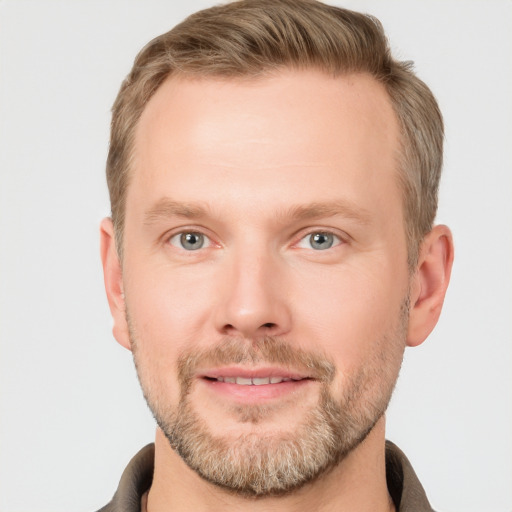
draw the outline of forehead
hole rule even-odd
[[[318,184],[325,191],[339,190],[341,178],[348,193],[365,185],[377,186],[375,180],[392,181],[395,186],[399,137],[398,124],[385,88],[369,76],[360,74],[333,78],[315,70],[300,71],[284,70],[273,75],[256,79],[228,79],[173,77],[166,80],[147,104],[136,130],[132,184],[128,189],[127,206],[134,191],[149,200],[158,201],[163,189],[183,196],[188,202],[202,193],[197,186],[199,181],[207,181],[213,192],[217,184],[224,186],[217,191],[225,195],[237,185],[248,200],[257,200],[255,193],[264,191],[265,200],[279,202],[284,187],[289,187],[294,181],[296,202],[319,199],[308,197]]]
[[[181,143],[192,134],[195,142],[207,148],[216,146],[217,142],[230,136],[234,141],[244,136],[243,130],[252,130],[252,134],[262,136],[261,142],[268,141],[275,131],[301,138],[296,142],[306,142],[315,130],[327,144],[332,141],[328,134],[337,137],[344,128],[350,131],[352,145],[371,131],[380,133],[381,141],[392,146],[396,141],[396,119],[387,93],[384,87],[367,74],[357,74],[339,77],[332,77],[314,70],[283,70],[267,77],[239,79],[178,76],[168,78],[160,87],[148,103],[138,122],[136,148],[149,130],[154,134],[158,130],[163,136]],[[210,130],[221,124],[224,131]],[[272,145],[279,145],[280,140],[272,139]],[[321,127],[334,129],[317,130]]]

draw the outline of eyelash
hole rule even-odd
[[[329,230],[315,229],[303,234],[298,241],[293,244],[294,247],[302,248],[319,252],[325,251],[336,247],[345,243],[346,241],[340,236]],[[205,249],[210,248],[214,243],[209,236],[199,231],[191,229],[192,230],[183,230],[170,236],[166,239],[167,243],[186,252],[193,252]],[[311,247],[305,247],[300,243],[308,243],[307,240],[309,240],[310,244],[314,243],[312,237],[317,235],[330,238],[332,238],[331,245],[323,249]],[[202,244],[196,249],[187,249],[183,246],[184,241],[183,237],[190,235],[196,236],[202,238]],[[320,239],[317,243],[323,243]]]
[[[203,233],[198,231],[190,230],[183,230],[167,238],[167,243],[179,249],[182,249],[188,252],[194,252],[201,249],[210,247],[213,243],[209,237]],[[183,237],[188,235],[192,235],[202,237],[203,243],[196,249],[187,250],[183,245]],[[174,238],[178,240],[178,243],[173,243]],[[208,243],[205,248],[204,243]]]
[[[328,230],[312,230],[300,238],[298,242],[294,245],[297,247],[313,250],[320,252],[326,250],[334,248],[344,243],[344,240],[338,235]],[[307,241],[311,244],[313,243],[312,237],[319,236],[326,237],[331,237],[333,242],[329,246],[324,249],[316,249],[313,247],[304,247],[300,245],[303,242],[309,243]],[[322,243],[320,241],[316,243]]]

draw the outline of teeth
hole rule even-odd
[[[251,378],[237,377],[217,377],[216,380],[220,382],[233,383],[240,385],[260,385],[275,384],[283,382],[288,382],[294,380],[301,380],[284,377],[280,377],[274,376],[272,377]]]
[[[262,385],[269,384],[270,382],[270,378],[268,377],[264,378],[254,378],[252,379],[252,383],[255,385]]]

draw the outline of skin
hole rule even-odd
[[[435,226],[422,243],[416,273],[409,274],[401,194],[396,177],[396,157],[399,145],[399,126],[384,88],[365,74],[333,78],[319,72],[283,70],[270,77],[245,81],[210,79],[170,78],[160,87],[143,112],[136,134],[134,165],[126,200],[123,265],[117,258],[111,219],[104,219],[101,230],[105,282],[117,341],[130,350],[136,332],[139,369],[152,377],[154,390],[169,407],[175,407],[180,399],[176,362],[183,351],[209,349],[228,337],[248,344],[267,335],[277,336],[301,350],[316,352],[332,361],[337,371],[328,389],[339,400],[347,378],[369,365],[389,333],[396,331],[401,305],[408,296],[411,304],[405,335],[388,348],[393,354],[389,369],[368,392],[370,398],[377,394],[381,385],[394,385],[405,345],[415,346],[424,341],[438,320],[449,279],[453,255],[452,236],[446,226]],[[384,416],[366,438],[333,470],[295,492],[284,497],[250,500],[230,494],[198,477],[171,448],[161,431],[157,428],[155,474],[147,502],[149,512],[192,510],[322,510],[381,511],[393,509],[386,488],[384,458]],[[197,375],[190,396],[192,406],[214,435],[288,433],[308,412],[319,401],[319,384],[312,379],[267,396],[256,389],[216,388]],[[233,411],[236,404],[247,408],[270,403],[274,409],[259,423],[243,422]],[[180,232],[204,233],[207,244],[197,251],[187,251],[180,246]],[[311,233],[328,232],[335,235],[332,248],[316,251],[310,244]],[[254,371],[246,365],[232,365],[228,368],[203,368],[203,373]],[[127,311],[133,332],[130,340]]]

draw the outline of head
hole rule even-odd
[[[441,161],[442,121],[433,96],[405,65],[392,60],[380,24],[370,17],[313,2],[256,0],[229,4],[197,13],[147,46],[139,56],[114,105],[112,138],[107,169],[113,217],[102,224],[102,251],[106,284],[117,340],[132,351],[144,394],[159,426],[178,455],[205,480],[240,494],[257,496],[287,493],[339,466],[380,425],[397,378],[405,346],[420,344],[437,322],[448,280],[452,259],[450,231],[441,226],[432,227]]]

